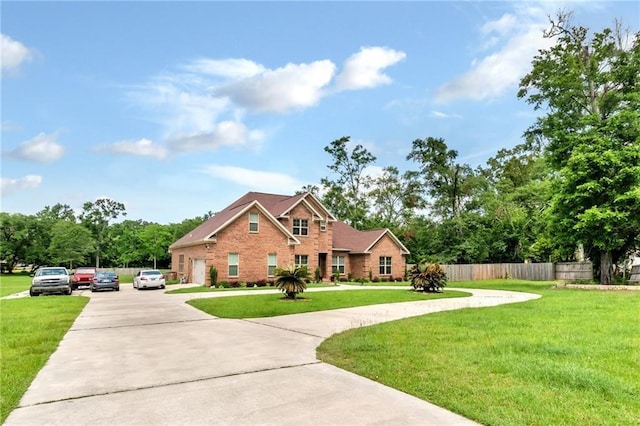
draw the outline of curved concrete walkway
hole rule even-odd
[[[539,295],[501,291],[463,289],[472,293],[472,297],[380,305],[259,319],[235,320],[212,317],[184,303],[188,299],[203,297],[228,297],[241,294],[266,294],[257,291],[168,295],[160,291],[137,291],[124,284],[119,292],[93,293],[82,291],[91,300],[24,395],[19,406],[7,419],[6,425],[360,425],[368,424],[421,425],[462,425],[475,424],[469,420],[417,398],[321,362],[315,357],[315,348],[328,336],[347,329],[445,310],[492,306],[536,299]],[[359,290],[367,287],[341,286],[327,290]],[[321,288],[307,291],[327,291]]]

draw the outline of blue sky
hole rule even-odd
[[[162,223],[176,222],[221,209],[248,191],[292,194],[304,185],[315,184],[328,175],[331,159],[323,148],[343,135],[368,148],[378,159],[370,174],[392,165],[404,170],[417,168],[405,159],[413,140],[430,136],[444,138],[449,147],[459,151],[459,159],[476,167],[501,149],[520,143],[522,132],[536,120],[531,107],[516,97],[518,81],[528,70],[536,50],[549,44],[540,34],[547,25],[547,16],[562,8],[575,11],[574,22],[597,30],[612,26],[616,17],[636,32],[640,26],[640,3],[636,1],[608,2],[317,2],[1,2],[2,64],[2,186],[1,211],[30,214],[59,202],[80,211],[83,203],[106,197],[126,204],[127,218]]]

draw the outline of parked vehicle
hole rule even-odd
[[[166,285],[165,276],[161,271],[154,269],[149,270],[142,270],[137,273],[134,277],[133,282],[133,287],[139,290],[146,288],[159,288],[164,289]]]
[[[75,269],[72,279],[72,287],[74,290],[79,288],[81,286],[90,286],[93,278],[96,273],[96,269],[91,267],[80,267]]]
[[[117,291],[120,289],[119,284],[119,277],[113,272],[97,272],[93,277],[90,286],[90,291],[94,292],[99,290],[110,289]]]
[[[42,294],[53,294],[57,293],[71,295],[72,293],[72,287],[69,274],[66,268],[62,267],[41,267],[32,275],[33,277],[29,293],[33,297]]]

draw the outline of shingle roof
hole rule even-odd
[[[234,218],[253,206],[263,209],[271,215],[274,221],[285,214],[311,194],[305,193],[292,196],[262,193],[258,192],[249,192],[172,244],[170,248],[195,244],[203,242],[232,222]],[[332,214],[325,210],[328,217],[333,224],[333,249],[342,250],[358,253],[368,252],[375,243],[387,233],[401,248],[405,253],[409,252],[396,237],[387,229],[380,229],[364,231],[359,231],[343,222],[335,220]],[[283,232],[289,233],[283,227]],[[294,239],[293,235],[288,235]]]
[[[252,205],[258,205],[265,209],[274,219],[283,215],[309,194],[305,193],[292,196],[262,193],[258,192],[249,192],[243,196],[179,239],[170,246],[170,249],[176,247],[197,244],[204,241],[228,225],[234,218]],[[328,211],[329,217],[333,218]]]

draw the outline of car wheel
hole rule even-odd
[[[115,291],[119,291],[120,290],[119,286],[115,288]]]
[[[72,293],[72,289],[70,286],[66,293],[66,295],[71,295]]]
[[[31,289],[29,290],[29,294],[31,297],[35,297],[39,296],[39,294],[35,292]]]
[[[165,285],[163,285],[159,288],[164,289],[165,289]]]
[[[96,290],[92,285],[90,288],[91,292],[95,292]]]

